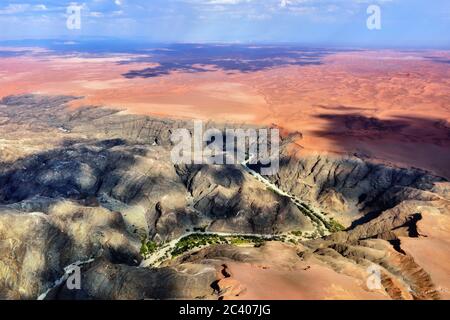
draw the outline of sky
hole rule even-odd
[[[152,42],[185,42],[194,43],[215,42],[238,43],[271,43],[290,42],[319,45],[334,45],[372,47],[417,47],[450,48],[450,0],[444,0],[88,0],[75,2],[60,0],[0,0],[0,40],[41,39],[57,39],[78,40],[107,37]],[[81,5],[81,30],[71,30],[67,28],[66,23],[68,16],[67,7],[72,4]],[[368,30],[366,22],[369,16],[366,9],[371,5],[377,5],[380,9],[381,30]]]

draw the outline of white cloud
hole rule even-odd
[[[22,4],[10,4],[4,8],[0,9],[0,15],[9,15],[23,13],[27,11],[47,11],[47,9],[46,5],[42,4],[33,5],[24,3]]]
[[[38,5],[33,6],[33,10],[38,11],[47,11],[47,9],[46,5],[42,4],[38,4]]]
[[[288,5],[292,3],[291,2],[290,0],[279,0],[281,1],[280,3],[280,7],[284,8]]]
[[[98,18],[99,17],[103,17],[103,13],[102,12],[92,11],[90,13],[89,11],[89,16],[92,17]]]

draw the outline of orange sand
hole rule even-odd
[[[276,268],[262,269],[250,264],[238,263],[229,263],[228,266],[233,276],[242,286],[246,288],[245,292],[234,298],[248,300],[356,300],[374,300],[389,299],[389,297],[378,292],[373,292],[363,289],[363,284],[348,276],[337,273],[331,269],[316,265],[311,266],[309,270],[294,270],[288,271]]]

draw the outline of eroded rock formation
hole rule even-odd
[[[352,297],[407,299],[437,299],[447,296],[445,275],[448,271],[445,265],[430,265],[423,262],[424,252],[411,250],[410,239],[432,241],[439,256],[450,260],[448,231],[430,228],[436,220],[448,225],[450,218],[449,186],[447,181],[419,169],[403,169],[364,161],[354,156],[318,155],[303,156],[289,150],[290,136],[285,137],[279,174],[270,179],[276,186],[344,225],[348,229],[324,237],[292,244],[269,243],[259,248],[236,247],[231,245],[211,246],[193,254],[189,252],[156,268],[139,268],[141,242],[144,237],[160,243],[178,238],[188,231],[200,231],[254,234],[279,234],[294,231],[313,232],[317,226],[308,214],[290,198],[279,194],[256,179],[241,166],[221,166],[203,165],[175,166],[170,160],[170,133],[176,128],[193,126],[188,122],[123,114],[116,110],[92,107],[69,109],[66,104],[74,98],[26,95],[4,98],[0,104],[0,297],[10,299],[33,299],[50,289],[47,298],[82,299],[136,299],[260,297],[246,273],[259,270],[254,277],[279,279],[284,274],[294,281],[308,281],[330,289],[310,296],[316,298]],[[82,267],[83,289],[75,292],[52,284],[62,276],[65,265],[93,259]],[[367,269],[373,265],[380,267],[382,287],[373,293],[366,287]],[[288,286],[293,298],[307,298],[301,285],[297,291]],[[262,296],[278,286],[269,281],[260,288]]]

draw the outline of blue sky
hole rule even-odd
[[[41,39],[58,38],[78,40],[95,37],[110,37],[153,42],[223,42],[258,43],[293,42],[320,45],[407,47],[450,47],[450,0],[444,0],[92,0],[78,1],[77,4],[82,5],[82,30],[67,30],[66,25],[67,14],[65,9],[72,1],[50,0],[1,0],[0,5],[0,40],[25,39]],[[366,29],[367,7],[371,4],[378,4],[381,9],[382,30],[371,30]]]

